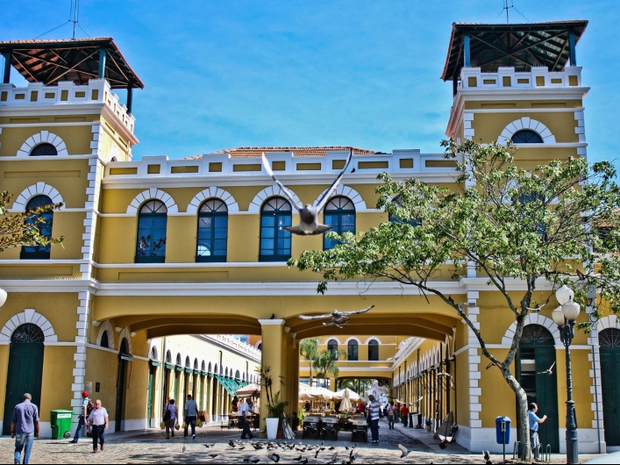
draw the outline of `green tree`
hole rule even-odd
[[[315,362],[314,366],[317,370],[317,377],[325,379],[330,372],[334,377],[337,377],[339,373],[339,369],[337,365],[337,361],[339,357],[346,357],[347,351],[343,349],[340,349],[337,351],[326,349],[319,353],[318,358]]]
[[[62,243],[64,237],[56,238],[48,238],[41,234],[39,227],[46,222],[41,214],[54,211],[60,209],[63,204],[51,204],[24,212],[14,213],[9,213],[8,210],[11,204],[12,195],[5,191],[0,192],[0,252],[14,247],[57,244]]]
[[[319,357],[319,340],[316,338],[308,338],[301,341],[300,346],[300,354],[309,365],[309,383],[311,387],[313,384],[313,376],[315,364]]]
[[[290,259],[289,264],[303,270],[312,270],[324,275],[317,291],[325,292],[328,281],[349,280],[389,280],[416,287],[425,295],[435,295],[452,308],[476,336],[483,355],[490,360],[489,367],[497,367],[517,397],[519,422],[518,440],[524,445],[520,453],[522,460],[531,460],[526,394],[509,368],[516,356],[527,315],[544,307],[554,296],[554,290],[564,283],[575,290],[575,300],[583,305],[587,289],[598,288],[600,299],[593,304],[600,307],[602,301],[611,302],[610,309],[617,312],[620,305],[620,264],[617,253],[620,191],[614,180],[615,171],[609,161],[590,165],[580,156],[561,161],[555,160],[531,170],[521,169],[514,162],[514,146],[496,144],[482,145],[472,141],[457,145],[451,141],[443,141],[447,159],[457,159],[458,190],[428,185],[417,179],[398,182],[385,173],[378,176],[383,182],[376,190],[380,197],[376,208],[389,212],[397,221],[387,222],[358,235],[345,234],[341,237],[331,233],[341,243],[328,251],[305,251],[299,259]],[[489,351],[481,334],[464,307],[442,292],[435,278],[446,267],[453,268],[453,279],[460,279],[468,267],[474,267],[503,298],[516,323],[516,330],[509,350],[503,359]],[[573,273],[582,267],[586,272],[577,282]],[[522,291],[511,290],[516,283]],[[606,237],[599,235],[604,228]]]

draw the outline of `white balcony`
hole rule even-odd
[[[101,79],[89,81],[88,85],[77,85],[69,81],[60,81],[57,86],[46,86],[41,83],[29,83],[27,87],[17,87],[12,84],[0,84],[0,108],[19,106],[29,107],[54,105],[63,106],[73,106],[89,104],[103,104],[133,133],[135,118],[132,114],[128,113],[125,105],[119,102],[119,96],[112,91],[108,81]]]

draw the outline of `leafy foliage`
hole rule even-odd
[[[428,185],[416,178],[398,182],[385,173],[378,177],[383,183],[375,189],[379,197],[377,208],[390,213],[392,220],[360,234],[331,235],[340,243],[328,251],[304,251],[299,259],[291,259],[288,265],[321,273],[323,277],[317,292],[325,293],[329,281],[350,280],[389,280],[416,287],[425,295],[434,295],[453,308],[467,324],[480,343],[482,352],[502,373],[506,381],[517,394],[521,424],[527,425],[527,402],[525,393],[509,369],[518,349],[526,316],[533,311],[540,311],[553,297],[553,290],[565,284],[575,289],[576,301],[583,304],[594,288],[599,290],[599,299],[592,304],[598,316],[606,304],[614,312],[620,312],[620,262],[618,258],[620,201],[620,189],[614,181],[615,170],[609,162],[600,162],[590,166],[582,157],[554,160],[529,171],[514,161],[515,148],[494,143],[485,146],[470,140],[459,146],[452,141],[444,141],[445,158],[458,160],[456,188]],[[453,280],[457,280],[474,271],[487,279],[488,285],[501,293],[517,324],[511,347],[504,359],[500,359],[488,350],[481,334],[463,306],[442,292],[438,282],[448,267]],[[529,441],[529,436],[520,431],[522,445]],[[574,279],[575,270],[583,270],[578,281]]]
[[[12,248],[24,246],[35,246],[40,245],[45,246],[51,244],[61,244],[64,238],[48,238],[42,235],[39,228],[45,221],[41,214],[45,213],[55,211],[62,207],[62,203],[46,205],[26,212],[14,213],[7,213],[13,196],[6,191],[0,193],[0,252]]]

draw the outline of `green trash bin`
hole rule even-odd
[[[51,419],[52,439],[58,439],[69,438],[71,435],[71,422],[73,414],[73,410],[57,409],[51,411]]]

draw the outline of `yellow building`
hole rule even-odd
[[[342,282],[331,284],[327,295],[316,295],[317,276],[287,268],[286,261],[306,250],[333,246],[322,236],[292,236],[281,228],[298,222],[298,214],[261,165],[262,152],[299,205],[319,199],[343,168],[351,148],[354,154],[352,165],[328,203],[322,220],[340,231],[364,231],[390,219],[376,208],[376,175],[388,171],[397,181],[416,177],[432,185],[455,186],[455,165],[440,154],[424,154],[417,150],[395,150],[388,154],[352,147],[242,147],[180,160],[152,156],[133,162],[130,150],[137,142],[131,110],[131,89],[143,87],[110,38],[81,41],[33,41],[0,43],[0,49],[7,62],[31,82],[26,89],[10,85],[10,66],[6,66],[0,90],[0,176],[2,187],[16,195],[10,211],[19,212],[41,201],[64,202],[50,220],[51,234],[64,237],[63,247],[27,247],[0,253],[0,286],[10,295],[0,314],[0,358],[7,369],[0,373],[0,396],[4,427],[14,399],[26,385],[40,405],[44,425],[49,425],[49,410],[79,405],[80,392],[89,385],[108,406],[116,429],[132,429],[159,423],[158,403],[171,394],[179,398],[191,390],[214,420],[227,411],[222,389],[235,387],[229,380],[248,382],[258,362],[258,352],[246,351],[225,362],[218,355],[216,336],[182,336],[244,334],[260,349],[260,363],[270,368],[292,413],[297,408],[298,378],[309,375],[298,353],[301,339],[319,337],[324,345],[357,346],[359,359],[339,361],[340,377],[388,380],[392,396],[419,405],[419,422],[441,419],[452,410],[459,427],[457,441],[472,450],[501,450],[495,442],[495,419],[499,414],[515,418],[515,398],[497,371],[485,369],[478,343],[453,310],[438,300],[389,282]],[[514,140],[520,147],[517,163],[529,167],[552,158],[586,155],[583,99],[589,89],[581,83],[581,70],[575,62],[575,45],[588,22],[576,21],[525,25],[454,25],[443,80],[453,80],[454,101],[446,135],[457,140]],[[554,421],[543,440],[561,451],[564,426],[560,406],[565,393],[563,347],[547,311],[530,317],[516,373]],[[603,399],[614,395],[600,387],[606,372],[620,372],[609,363],[600,367],[598,332],[576,335],[573,347],[575,372],[590,373],[574,379],[581,451],[595,451],[618,439],[606,436]],[[445,292],[468,303],[468,314],[478,322],[491,350],[500,353],[509,347],[512,320],[496,294],[472,268],[456,281],[449,272],[435,278]],[[375,309],[351,319],[342,331],[298,316],[362,309],[372,304]],[[539,367],[556,360],[555,376],[538,378]],[[598,328],[614,335],[620,325],[610,318]],[[66,59],[68,71],[49,58],[52,52]],[[117,88],[129,89],[126,106],[113,91]],[[199,356],[201,344],[209,344],[208,356]],[[74,60],[76,48],[88,59]],[[229,340],[223,352],[235,353]],[[263,392],[261,418],[267,414]],[[605,349],[617,355],[612,341]],[[503,48],[507,36],[512,50]]]

